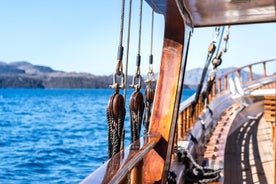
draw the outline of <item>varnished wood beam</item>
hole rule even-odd
[[[151,117],[151,121],[149,129],[149,134],[159,134],[163,137],[164,143],[147,154],[146,158],[144,159],[143,174],[143,183],[152,183],[161,181],[162,183],[166,181],[171,159],[171,155],[173,148],[174,135],[176,128],[179,107],[185,70],[185,58],[186,54],[184,49],[187,43],[187,39],[185,42],[185,23],[181,16],[175,0],[168,0],[166,6],[167,8],[164,15],[165,19],[165,27],[164,40],[161,63],[158,80],[156,88],[156,93]]]

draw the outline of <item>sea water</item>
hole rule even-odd
[[[0,129],[1,133],[0,140],[0,183],[59,183],[78,183],[103,163],[107,158],[107,133],[106,108],[109,98],[114,92],[110,89],[82,89],[78,90],[66,89],[0,89]],[[130,144],[129,119],[128,112],[125,123],[126,135],[125,145]],[[182,100],[186,99],[194,93],[194,90],[184,90],[182,96]],[[133,90],[128,90],[127,95],[128,100]]]

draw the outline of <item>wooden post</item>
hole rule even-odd
[[[190,108],[189,106],[186,110],[186,116],[187,114],[186,118],[187,116],[187,122],[186,120],[187,124],[186,128],[187,127],[186,131],[187,130],[188,132],[190,129],[190,120],[191,122],[190,118],[191,119],[190,117],[191,113]]]
[[[141,184],[142,182],[142,163],[140,162],[137,166],[133,167],[131,171],[130,172],[130,177],[129,175],[130,183],[134,183]],[[126,182],[124,183],[129,183],[127,182]]]
[[[263,77],[266,77],[267,76],[266,67],[266,62],[263,62],[263,73],[264,73]]]
[[[220,96],[221,92],[221,78],[219,78],[218,81],[218,93]]]
[[[167,1],[165,15],[165,27],[164,40],[161,63],[154,101],[149,130],[149,134],[160,134],[162,137],[161,143],[153,150],[149,152],[144,160],[143,175],[143,183],[152,183],[160,181],[164,184],[166,182],[171,160],[171,156],[173,149],[174,135],[176,128],[179,107],[183,83],[186,64],[186,53],[188,49],[184,49],[184,45],[189,43],[189,39],[185,39],[185,25],[175,1]],[[186,33],[190,35],[190,31]]]
[[[241,70],[237,70],[237,77],[240,78],[241,76]]]
[[[249,68],[249,81],[253,81],[253,74],[252,69],[252,65],[250,65]]]
[[[215,81],[212,88],[212,101],[216,96],[216,85],[217,85]]]
[[[179,114],[177,123],[178,125],[178,139],[182,139],[184,137],[183,128],[184,130],[183,125],[183,116],[184,112],[183,112]]]
[[[185,124],[185,129],[186,127],[185,132],[185,136],[187,136],[187,133],[189,129],[189,122],[190,124],[189,119],[189,114],[190,116],[189,112],[189,108],[186,108],[185,113],[186,114],[185,119],[186,117]]]
[[[222,91],[226,91],[228,88],[228,80],[227,82],[228,76],[226,74],[224,77],[224,90]]]

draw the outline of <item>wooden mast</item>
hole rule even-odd
[[[156,95],[154,101],[149,130],[150,135],[160,134],[163,138],[154,150],[150,151],[144,160],[143,173],[143,179],[144,183],[153,183],[157,181],[162,181],[162,183],[166,182],[171,159],[171,154],[173,150],[174,133],[175,133],[179,107],[186,64],[186,51],[189,49],[185,49],[188,39],[185,38],[186,29],[185,24],[175,0],[166,0],[166,8],[164,12],[165,24],[165,29],[161,63],[158,80],[156,88]]]

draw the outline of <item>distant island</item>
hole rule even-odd
[[[112,84],[112,74],[108,75],[98,76],[92,74],[86,73],[67,72],[61,71],[57,71],[47,66],[34,65],[28,62],[24,61],[20,61],[18,62],[7,63],[5,62],[0,62],[0,88],[63,88],[71,88],[75,89],[80,88],[89,88],[93,89],[102,88],[109,88],[109,85]],[[201,67],[196,69],[186,71],[185,77],[184,88],[188,88],[193,89],[197,87],[202,71]],[[224,73],[227,71],[234,69],[235,68],[228,68],[226,69],[220,69],[218,73]],[[130,84],[133,76],[128,76],[128,81]],[[146,84],[141,84],[144,86]]]

